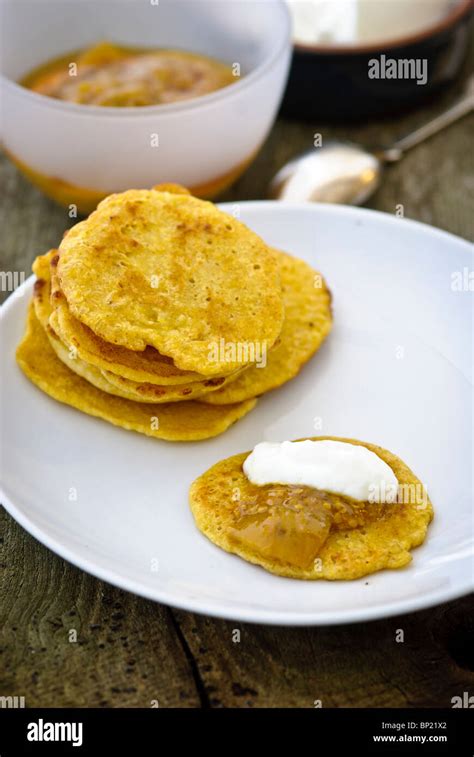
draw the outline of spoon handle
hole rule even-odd
[[[411,133],[398,140],[390,147],[384,150],[382,154],[383,159],[388,162],[394,162],[401,158],[405,151],[417,145],[423,141],[474,110],[474,92],[469,94],[447,110],[435,118]]]

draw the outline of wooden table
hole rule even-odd
[[[471,598],[464,598],[424,612],[365,624],[306,629],[284,629],[222,621],[170,609],[111,587],[75,568],[45,549],[4,513],[2,613],[1,695],[25,696],[27,706],[122,707],[149,707],[156,699],[161,707],[313,707],[316,699],[325,707],[378,707],[451,706],[451,698],[469,690],[474,682],[474,625]],[[472,148],[473,117],[468,117],[407,155],[401,163],[388,169],[384,183],[369,206],[391,213],[402,203],[405,215],[473,240],[474,156]],[[312,145],[314,133],[374,144],[387,142],[430,117],[460,94],[460,84],[426,108],[389,121],[349,127],[312,123],[278,121],[257,160],[222,200],[262,199],[271,176],[287,159]],[[1,163],[1,269],[28,273],[34,257],[59,243],[62,233],[72,223],[65,211],[40,195],[4,157]],[[241,629],[241,643],[233,643],[234,628]],[[77,642],[69,642],[71,628],[77,630]],[[398,629],[404,630],[404,643],[396,642]]]

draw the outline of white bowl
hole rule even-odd
[[[134,187],[150,187],[159,182],[179,182],[201,196],[212,197],[236,179],[256,154],[275,118],[286,80],[291,49],[289,15],[283,0],[161,0],[110,0],[6,0],[2,4],[3,49],[1,57],[2,137],[8,154],[26,174],[48,194],[64,204],[76,203],[81,211],[90,211],[104,195]],[[131,46],[179,48],[205,54],[241,67],[241,78],[229,87],[189,101],[146,107],[101,107],[80,105],[50,98],[31,91],[15,83],[32,69],[54,58],[104,40]]]

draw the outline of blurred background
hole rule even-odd
[[[251,8],[262,3],[233,1],[236,9],[229,31],[238,41],[239,54],[251,61],[240,85],[253,66],[280,67],[273,80],[274,91],[258,118],[255,112],[257,93],[247,86],[247,102],[240,106],[240,119],[222,113],[243,140],[244,122],[252,125],[246,138],[252,142],[252,129],[259,132],[260,151],[238,179],[218,195],[219,200],[231,202],[269,198],[271,181],[284,165],[303,154],[316,152],[333,140],[348,141],[374,152],[430,121],[464,97],[473,68],[472,1],[457,0],[319,0],[264,0],[263,6],[285,5],[292,24],[285,44],[285,21],[280,21],[279,38],[273,26],[252,20]],[[368,207],[413,218],[473,240],[474,154],[472,147],[472,113],[407,152],[399,162],[385,168],[377,191],[364,202]],[[78,220],[70,211],[48,199],[2,154],[0,165],[0,220],[3,231],[1,250],[3,269],[28,272],[34,256],[57,244],[64,230]],[[24,117],[24,106],[13,100],[6,114],[7,99],[13,95],[3,89],[2,133],[4,146],[11,152],[10,143],[18,139],[20,114],[28,153],[44,162],[48,137],[42,121]],[[18,46],[10,45],[1,62],[5,79],[13,80],[33,63],[18,65]],[[214,153],[235,141],[228,121],[209,140],[206,150]],[[419,61],[411,76],[390,78],[386,61]],[[93,139],[85,145],[75,142],[80,165],[95,164],[90,155]],[[194,8],[206,2],[209,18],[219,18],[216,9],[223,9],[221,0],[190,0]],[[202,117],[204,134],[212,117],[199,107],[191,111],[185,128]],[[192,171],[199,171],[206,162],[195,139],[191,152]],[[133,140],[124,152],[114,153],[114,162],[135,161]],[[168,167],[164,177],[158,162],[155,180],[183,180]],[[386,74],[380,67],[377,79],[369,76],[371,61],[383,61],[385,55]],[[72,49],[72,38],[55,44],[54,52]],[[193,47],[207,51],[211,37],[207,36]],[[11,36],[28,27],[13,20]],[[292,54],[285,90],[285,55]],[[36,63],[48,56],[39,44]],[[114,3],[94,3],[107,11]],[[70,0],[61,0],[60,7],[71,6]],[[193,45],[189,33],[182,44]],[[8,29],[4,23],[2,40],[6,40]],[[15,84],[14,88],[39,99]],[[184,114],[179,115],[178,126],[183,124]],[[174,30],[180,40],[181,25]],[[100,182],[104,171],[97,169]],[[273,59],[270,66],[264,56]]]

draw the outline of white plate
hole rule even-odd
[[[50,399],[29,382],[14,363],[14,350],[21,336],[32,280],[28,280],[5,304],[3,323],[3,481],[5,506],[15,519],[40,541],[67,560],[102,579],[130,591],[176,607],[236,620],[295,625],[313,625],[362,621],[416,610],[465,594],[472,589],[471,393],[472,337],[472,292],[452,290],[453,273],[472,270],[472,251],[466,242],[424,225],[366,210],[332,206],[293,206],[264,202],[240,203],[241,219],[270,243],[303,258],[323,271],[334,296],[335,327],[326,344],[295,380],[260,400],[255,410],[217,439],[194,443],[171,443],[153,440],[94,419]],[[401,456],[427,486],[436,512],[426,543],[414,551],[411,566],[399,571],[384,571],[354,582],[304,582],[276,577],[216,548],[196,530],[187,502],[188,487],[194,478],[219,459],[252,448],[258,441],[290,439],[319,433],[352,437],[377,443]],[[77,501],[68,501],[71,488],[77,489]]]

